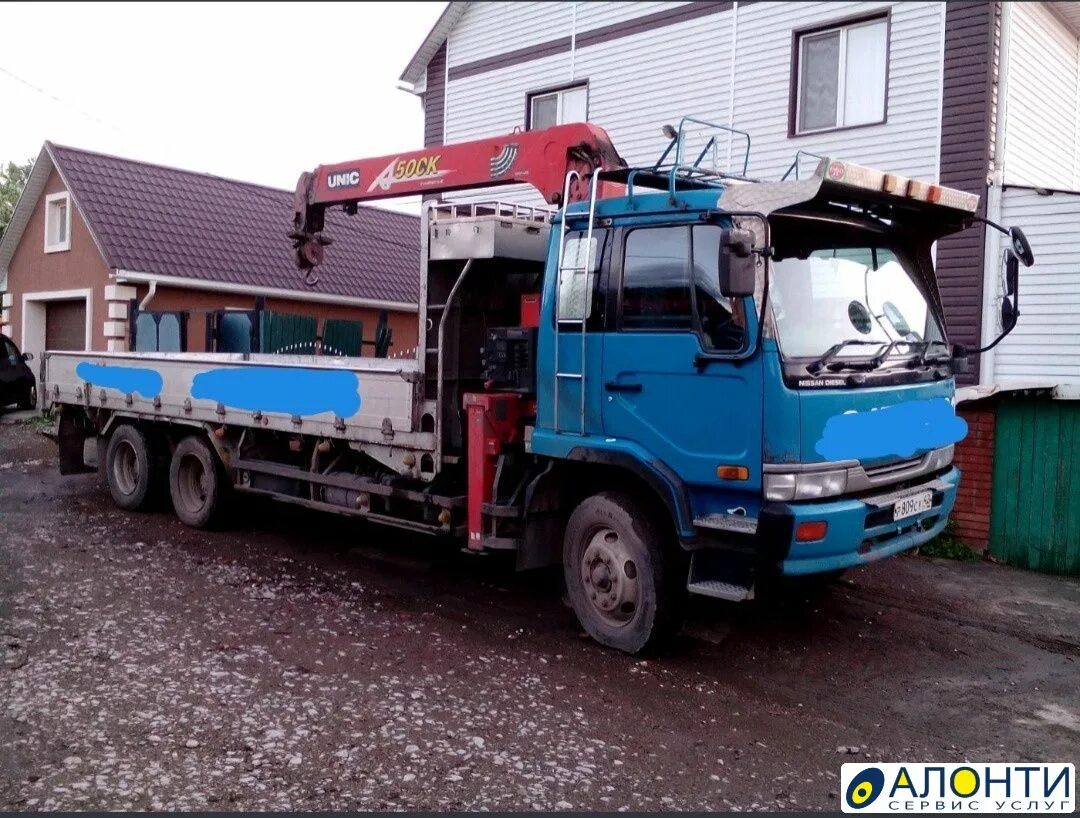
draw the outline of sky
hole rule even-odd
[[[0,28],[7,32],[0,54],[0,164],[36,157],[44,140],[292,190],[300,172],[321,164],[406,151],[423,146],[423,113],[419,98],[397,87],[398,78],[446,4],[442,2],[272,3],[71,3],[43,4],[6,2],[0,5]],[[386,203],[398,209],[415,210],[413,200]]]

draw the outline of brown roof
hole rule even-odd
[[[372,207],[363,207],[351,218],[339,210],[327,213],[325,234],[333,239],[315,287],[307,287],[294,264],[291,242],[286,236],[293,218],[293,192],[46,143],[77,204],[98,241],[109,267],[127,271],[260,287],[268,287],[412,304],[418,300],[420,250],[418,217]]]

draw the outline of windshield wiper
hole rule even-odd
[[[886,342],[868,340],[864,339],[846,339],[828,349],[823,355],[806,366],[807,371],[811,374],[817,374],[823,369],[844,349],[849,346],[861,346],[866,345],[883,346]]]
[[[928,361],[927,354],[930,348],[934,345],[948,346],[942,341],[937,340],[925,341],[908,341],[901,339],[897,339],[888,343],[885,349],[870,359],[866,368],[871,370],[879,368],[887,359],[894,349],[900,346],[908,346],[912,351],[919,349],[917,361],[917,366],[925,366]],[[941,361],[940,356],[930,361],[935,363]],[[909,364],[913,369],[913,364]]]
[[[892,350],[901,345],[906,345],[910,347],[918,346],[920,342],[914,342],[898,339],[889,342],[885,349],[877,355],[872,358],[870,362],[870,368],[875,369],[881,366],[888,357]]]

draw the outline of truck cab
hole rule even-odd
[[[967,365],[964,351],[950,347],[933,265],[933,242],[970,224],[978,197],[825,158],[811,180],[751,184],[731,177],[691,178],[680,190],[676,168],[663,192],[637,192],[568,207],[556,220],[562,239],[551,241],[538,340],[537,419],[530,451],[550,458],[629,471],[641,481],[637,497],[653,493],[664,509],[651,514],[665,521],[681,548],[688,591],[734,601],[746,600],[787,576],[831,580],[847,569],[915,548],[945,529],[961,475],[953,463],[954,446],[968,431],[953,409],[954,373]],[[590,513],[593,526],[567,528],[567,582],[576,611],[600,640],[624,645],[641,606],[640,567],[620,540],[635,534],[603,525],[610,508]],[[619,502],[629,518],[635,514],[631,488]],[[734,264],[748,273],[742,286],[731,286]]]

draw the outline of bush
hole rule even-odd
[[[918,549],[918,553],[925,557],[950,559],[960,561],[972,561],[980,559],[980,555],[969,547],[956,536],[954,522],[950,520],[941,534],[923,545]]]

